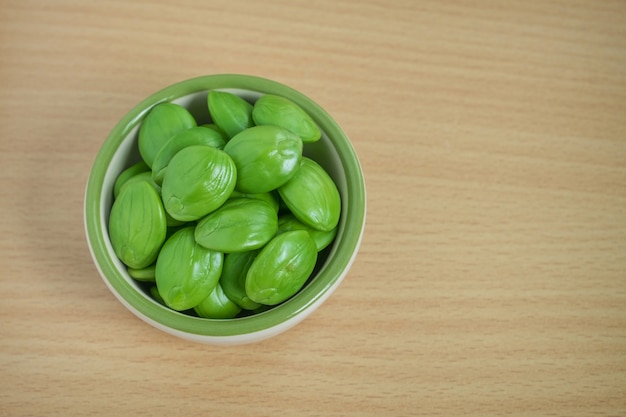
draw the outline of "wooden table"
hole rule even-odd
[[[291,1],[34,1],[0,0],[0,416],[254,415],[259,416],[461,416],[626,416],[626,4],[622,1]],[[368,221],[360,253],[344,283],[320,309],[293,330],[261,343],[236,347],[214,347],[183,341],[150,327],[128,312],[105,287],[90,258],[83,229],[83,194],[92,161],[115,122],[144,97],[176,81],[214,73],[244,73],[270,78],[298,89],[322,105],[348,133],[364,167],[368,193]]]

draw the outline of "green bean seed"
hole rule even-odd
[[[120,173],[116,180],[114,184],[114,199],[118,196],[122,186],[131,178],[141,173],[150,171],[150,166],[149,168],[143,160],[134,164]]]
[[[223,129],[222,129],[214,123],[210,123],[202,125],[202,127],[208,128],[215,131],[215,132],[219,134],[222,139],[226,142],[228,141],[229,137]]]
[[[145,163],[151,167],[156,156],[164,144],[173,136],[179,132],[196,126],[197,124],[194,118],[187,109],[179,105],[171,103],[160,103],[153,107],[143,121],[139,130],[138,143],[139,151]]]
[[[166,241],[161,250],[156,263],[155,273],[156,283],[159,293],[167,305],[174,310],[180,311],[193,308],[210,295],[217,284],[221,274],[223,263],[223,253],[207,249],[195,243],[193,227],[186,227],[176,232]]]
[[[250,299],[245,291],[245,283],[247,273],[259,250],[252,251],[226,254],[225,256],[222,274],[220,278],[220,284],[223,290],[228,297],[243,309],[250,310],[254,310],[262,305],[255,302]]]
[[[303,156],[299,168],[291,179],[278,189],[280,196],[295,217],[306,225],[321,231],[330,231],[337,226],[341,210],[341,201],[339,192],[333,180],[320,165],[311,159]]]
[[[275,237],[261,250],[252,263],[246,276],[245,291],[250,299],[260,304],[275,305],[287,300],[299,291],[305,283],[314,269],[317,259],[317,251],[316,244],[307,232],[303,230],[296,230],[283,233]]]
[[[234,189],[237,175],[235,164],[225,152],[209,146],[197,145],[187,147],[179,151],[171,160],[163,178],[162,191],[163,202],[166,210],[173,218],[183,221],[193,221],[205,216],[219,207],[226,201]]]
[[[281,127],[269,126],[256,126],[245,130],[234,137],[225,145],[224,150],[233,160],[237,168],[237,179],[236,190],[246,193],[261,193],[271,191],[279,187],[289,180],[295,172],[302,155],[302,142],[298,136]]]
[[[205,145],[220,149],[224,149],[225,141],[219,133],[214,130],[205,127],[197,126],[180,132],[169,139],[162,147],[156,156],[152,166],[152,176],[156,183],[161,184],[167,167],[174,155],[181,150],[189,146],[198,145]]]
[[[227,134],[228,137],[231,138],[240,132],[248,128],[253,126],[252,111],[253,106],[241,97],[231,93],[211,90],[208,95],[207,99],[209,111],[214,123]]]
[[[293,230],[306,230],[315,242],[318,252],[326,248],[334,239],[337,233],[337,227],[336,227],[329,231],[323,231],[314,229],[302,223],[291,213],[287,213],[279,216],[278,223],[278,229],[277,234],[278,234]]]
[[[152,298],[158,303],[162,305],[167,307],[167,306],[164,301],[160,294],[159,295],[158,288],[155,286],[151,286],[149,290],[149,292]]]
[[[279,209],[279,200],[275,194],[270,192],[260,193],[243,193],[239,191],[235,190],[228,199],[242,198],[257,199],[262,200],[266,202],[278,213]]]
[[[139,269],[129,268],[127,270],[129,275],[133,278],[138,281],[147,282],[155,282],[155,263],[147,267]]]
[[[218,283],[210,295],[206,298],[194,308],[195,312],[200,317],[212,319],[227,319],[236,317],[242,309],[239,306],[227,297],[219,283]]]
[[[275,234],[278,228],[278,221],[277,214],[272,206],[260,199],[236,198],[226,202],[219,208],[200,220],[195,228],[195,238],[198,243],[206,248],[227,253],[248,251],[259,248],[267,243]]]
[[[160,197],[154,187],[144,180],[123,186],[118,197],[114,202],[111,209],[109,220],[109,232],[112,246],[117,256],[130,268],[139,269],[145,268],[154,262],[165,239],[167,227],[165,213]]]
[[[150,171],[146,171],[137,174],[127,179],[120,187],[120,191],[125,187],[130,184],[138,182],[145,182],[152,186],[160,195],[161,189],[160,185],[155,182],[152,177],[152,173]]]
[[[122,188],[129,184],[137,182],[145,182],[149,184],[161,195],[161,186],[154,181],[153,175],[148,171],[146,172],[142,172],[128,179],[122,184]],[[181,221],[176,219],[175,219],[165,210],[166,222],[168,227],[179,226],[185,223]]]
[[[299,106],[290,100],[283,97],[267,94],[260,97],[255,103],[253,107],[252,116],[256,125],[273,125],[282,127],[298,135],[304,143],[310,143],[318,141],[321,136],[321,132],[319,128],[312,118]]]

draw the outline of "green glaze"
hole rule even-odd
[[[114,202],[111,209],[109,220],[109,232],[112,246],[118,258],[129,267],[135,269],[145,268],[154,262],[165,239],[167,227],[165,213],[158,192],[148,182],[138,181],[123,187],[118,197]]]
[[[211,319],[228,319],[236,317],[242,309],[235,303],[228,298],[224,292],[220,284],[218,283],[210,295],[206,298],[193,309],[199,317]]]
[[[253,126],[252,112],[253,106],[242,98],[236,95],[231,93],[213,90],[208,93],[207,100],[210,115],[215,125],[224,131],[230,139],[242,131]]]
[[[277,234],[283,233],[288,231],[297,230],[304,230],[308,232],[311,237],[315,242],[318,252],[326,248],[334,239],[337,233],[337,229],[336,227],[329,231],[323,231],[314,229],[302,223],[291,213],[288,213],[279,215],[278,224],[278,229]]]
[[[244,309],[249,310],[255,310],[262,305],[251,300],[245,292],[245,282],[247,273],[259,250],[254,251],[225,254],[225,256],[222,274],[220,280],[220,284],[227,297]]]
[[[195,238],[198,243],[206,248],[227,253],[248,251],[257,249],[266,244],[275,234],[278,228],[278,222],[277,213],[271,205],[260,199],[236,198],[226,202],[219,208],[200,220],[195,228]]]
[[[163,246],[156,262],[155,275],[157,288],[166,305],[175,310],[181,311],[193,308],[210,295],[217,284],[222,271],[223,261],[223,253],[206,249],[196,243],[194,239],[194,227],[187,227],[178,231],[167,240]]]
[[[294,216],[303,223],[317,230],[330,231],[337,227],[341,210],[341,200],[339,192],[333,180],[319,164],[308,158],[302,157],[299,168],[291,179],[278,189],[280,196]]]
[[[134,164],[120,173],[115,182],[113,190],[114,198],[118,196],[122,186],[131,178],[141,173],[150,171],[150,166],[149,168],[143,160]]]
[[[253,262],[248,271],[245,283],[245,290],[250,299],[258,303],[268,305],[276,305],[290,298],[300,290],[313,271],[317,260],[317,251],[316,244],[307,232],[303,230],[295,230],[282,233],[271,240],[260,252]]]
[[[236,189],[244,193],[263,193],[277,189],[291,178],[297,168],[302,155],[303,144],[298,136],[282,128],[275,126],[256,126],[243,131],[231,139],[223,149],[233,160],[237,168],[237,180]]]
[[[201,126],[197,126],[180,132],[172,137],[165,143],[157,154],[152,165],[152,176],[156,183],[161,184],[167,167],[174,155],[181,150],[189,146],[198,145],[205,145],[220,149],[224,149],[225,141],[217,131]]]
[[[196,121],[186,108],[176,104],[170,103],[160,103],[152,108],[143,121],[139,130],[138,141],[139,151],[144,162],[151,168],[153,162],[161,148],[172,136],[182,131],[197,126]]]
[[[231,158],[224,152],[213,147],[202,145],[188,146],[181,150],[172,158],[164,175],[161,194],[165,208],[173,218],[182,221],[193,221],[205,216],[219,207],[228,199],[235,187],[237,174],[235,165]]]
[[[298,135],[304,143],[310,143],[318,141],[321,136],[321,132],[319,128],[312,118],[299,106],[287,98],[269,94],[260,97],[255,103],[253,107],[252,116],[256,125],[273,125],[282,127]]]

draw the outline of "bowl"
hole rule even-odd
[[[366,198],[363,174],[357,155],[347,136],[327,112],[306,96],[291,88],[275,81],[248,75],[224,74],[198,77],[171,85],[149,96],[129,111],[117,124],[103,143],[95,158],[86,187],[84,206],[84,219],[87,242],[96,268],[113,295],[130,311],[145,322],[169,334],[192,341],[213,344],[239,344],[255,342],[275,336],[295,326],[317,309],[338,287],[348,272],[357,254],[365,226],[366,210]],[[201,125],[210,121],[206,99],[208,92],[213,89],[234,93],[251,102],[264,94],[273,94],[285,97],[298,104],[316,121],[322,132],[322,138],[317,142],[304,145],[303,154],[317,161],[335,181],[342,199],[342,209],[336,237],[333,243],[320,254],[316,270],[305,286],[292,298],[262,313],[231,319],[205,319],[172,310],[153,300],[143,285],[132,278],[114,252],[108,235],[108,219],[113,200],[113,182],[122,171],[140,159],[137,143],[138,131],[143,119],[152,107],[161,102],[172,102],[186,107]]]

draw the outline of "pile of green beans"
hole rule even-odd
[[[142,121],[138,135],[138,147],[141,160],[123,171],[115,181],[108,227],[112,247],[132,278],[145,284],[148,292],[155,300],[174,310],[209,319],[225,319],[258,313],[288,300],[301,290],[314,271],[321,251],[335,240],[341,209],[340,194],[331,177],[317,162],[303,155],[304,145],[320,140],[321,132],[314,120],[298,105],[283,97],[267,94],[251,103],[232,93],[213,90],[206,95],[211,123],[200,125],[187,109],[177,104],[165,102],[155,105]]]

